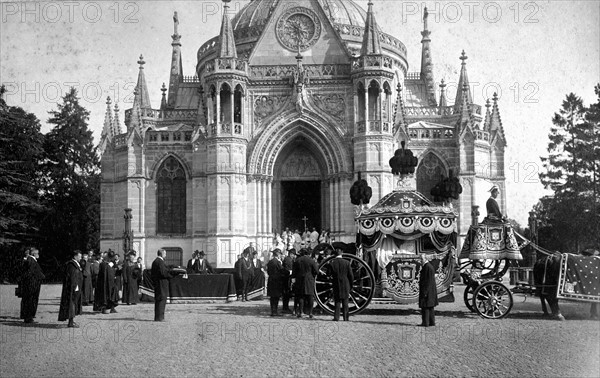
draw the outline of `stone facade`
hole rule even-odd
[[[242,249],[252,243],[261,250],[271,249],[273,232],[289,227],[304,227],[299,212],[293,220],[289,217],[297,203],[320,202],[313,213],[304,215],[307,227],[329,228],[335,240],[353,242],[356,229],[348,191],[360,171],[373,190],[372,205],[396,186],[388,162],[403,140],[419,159],[416,188],[427,196],[432,186],[452,170],[463,185],[463,195],[454,204],[460,215],[460,234],[465,235],[471,220],[471,206],[485,202],[491,183],[504,189],[504,139],[496,98],[484,108],[472,103],[466,68],[466,56],[463,52],[456,105],[447,106],[442,83],[440,101],[436,101],[427,17],[425,13],[421,72],[409,72],[404,44],[378,28],[371,3],[367,12],[349,0],[295,0],[293,8],[278,0],[254,0],[230,20],[226,7],[220,34],[199,47],[197,70],[193,76],[184,76],[181,63],[182,50],[176,14],[169,86],[164,86],[160,110],[151,108],[145,81],[142,57],[133,107],[125,112],[126,132],[121,132],[117,112],[108,107],[102,139],[101,249],[122,250],[124,208],[132,208],[133,244],[149,264],[158,248],[168,248],[171,263],[185,263],[196,249],[205,251],[209,260],[219,268],[232,267]]]

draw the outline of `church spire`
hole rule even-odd
[[[175,106],[179,85],[183,80],[183,73],[181,53],[181,36],[178,32],[179,20],[177,12],[174,12],[173,18],[174,24],[174,33],[172,36],[172,57],[169,83],[168,106],[173,107]]]
[[[142,55],[140,55],[140,58],[137,63],[140,65],[138,79],[136,87],[137,93],[134,97],[134,108],[136,104],[142,109],[151,109],[151,105],[149,97],[149,93],[147,87],[144,72],[144,66],[145,62]]]
[[[367,15],[365,25],[365,31],[361,51],[361,56],[372,55],[381,55],[381,50],[379,38],[378,28],[373,11],[373,5],[372,1],[369,1]]]
[[[217,49],[219,59],[220,58],[237,58],[237,53],[233,30],[232,24],[229,15],[229,2],[232,0],[223,0],[223,8],[224,6],[223,16],[220,34]]]
[[[422,52],[420,76],[425,82],[428,100],[431,106],[437,106],[437,102],[435,98],[435,87],[433,73],[433,65],[430,46],[431,39],[429,37],[431,33],[428,29],[428,11],[425,6],[423,19],[424,29],[421,33],[422,37]]]
[[[120,123],[119,114],[119,109],[118,104],[119,103],[115,102],[114,111],[113,128],[115,135],[119,135],[122,134],[122,131]]]
[[[468,85],[465,83],[463,83],[462,91],[458,91],[461,93],[461,97],[459,101],[457,101],[459,118],[458,121],[458,130],[461,131],[466,127],[471,124],[472,116],[472,111],[471,104],[473,104],[469,101],[468,92]]]
[[[111,100],[110,95],[107,99],[106,103],[107,107],[106,110],[104,123],[103,128],[101,135],[104,139],[104,137],[110,140],[114,137],[113,122],[113,117],[111,105]]]
[[[465,92],[468,103],[472,105],[472,97],[470,89],[470,86],[467,73],[466,64],[467,57],[463,49],[460,59],[462,61],[461,66],[461,70],[455,100],[455,110],[460,109],[463,95],[463,92]]]
[[[140,97],[137,86],[134,90],[134,100],[133,107],[131,111],[131,114],[128,127],[128,132],[135,130],[141,135],[142,123],[142,114],[140,105],[139,101],[135,100]]]

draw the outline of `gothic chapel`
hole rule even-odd
[[[242,249],[253,243],[260,251],[271,248],[273,233],[288,228],[330,229],[335,240],[350,242],[355,239],[354,206],[350,203],[349,190],[360,173],[373,189],[372,205],[396,186],[388,162],[403,140],[419,159],[416,175],[417,190],[427,196],[436,183],[453,172],[463,186],[462,196],[452,204],[459,213],[459,235],[465,235],[471,222],[471,207],[485,201],[490,183],[505,189],[504,160],[505,140],[496,96],[483,107],[473,103],[467,72],[467,55],[462,51],[458,81],[455,105],[447,105],[444,80],[439,85],[439,98],[432,70],[433,66],[426,10],[423,19],[421,64],[416,71],[409,71],[405,44],[379,28],[371,1],[366,12],[351,0],[252,0],[231,19],[228,0],[223,1],[224,11],[220,33],[198,48],[196,71],[185,76],[182,67],[182,45],[175,13],[169,86],[163,85],[160,109],[152,108],[144,73],[144,59],[140,56],[139,71],[132,109],[125,110],[125,131],[121,129],[118,107],[108,100],[100,148],[102,152],[101,213],[101,250],[123,251],[124,208],[132,209],[133,248],[149,263],[159,248],[167,249],[167,264],[183,265],[195,250],[204,250],[210,262],[223,269],[232,267]],[[507,203],[501,198],[500,207],[505,212]]]

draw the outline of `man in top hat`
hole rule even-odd
[[[82,258],[79,262],[82,270],[83,278],[83,285],[81,294],[82,298],[82,305],[85,306],[92,305],[94,300],[92,290],[92,278],[91,263],[89,260],[89,253],[83,251]]]
[[[242,301],[248,301],[248,294],[250,289],[251,283],[254,273],[254,269],[252,263],[251,257],[255,249],[251,246],[244,249],[241,256],[236,265],[237,275],[242,287],[241,291]]]
[[[213,269],[209,262],[205,259],[205,252],[196,250],[187,264],[187,274],[213,274]]]
[[[268,279],[267,294],[270,298],[271,316],[282,316],[277,311],[279,299],[283,293],[284,277],[284,273],[285,271],[282,265],[281,258],[281,252],[278,248],[273,251],[273,257],[267,264]]]
[[[173,277],[164,260],[166,257],[166,250],[160,248],[157,252],[157,258],[153,261],[151,269],[151,276],[154,286],[155,291],[154,295],[155,303],[155,316],[154,321],[160,322],[165,321],[164,316],[167,298],[169,295],[169,279]]]
[[[506,217],[502,215],[498,204],[496,200],[498,196],[500,191],[498,186],[494,185],[489,191],[491,194],[490,198],[487,200],[486,204],[487,216],[487,220],[494,222],[500,222],[505,221]]]
[[[350,263],[348,260],[343,259],[341,248],[335,248],[335,257],[329,265],[332,278],[333,290],[333,294],[335,305],[334,321],[339,321],[340,315],[340,308],[341,306],[343,319],[345,321],[349,321],[349,308],[348,304],[351,290],[354,279]]]
[[[282,311],[288,313],[292,313],[292,310],[289,309],[289,301],[292,296],[291,287],[291,276],[293,268],[293,264],[296,257],[296,253],[295,249],[291,249],[282,253],[283,258],[282,263],[283,270],[282,273]]]

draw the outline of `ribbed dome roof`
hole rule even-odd
[[[366,11],[351,0],[318,0],[324,10],[330,19],[335,23],[365,27]],[[248,4],[236,15],[232,21],[234,29],[237,30],[255,26],[260,26],[265,24],[271,12],[279,1],[286,1],[284,0],[253,0]]]

